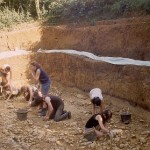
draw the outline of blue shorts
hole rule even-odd
[[[44,96],[48,95],[50,87],[50,81],[46,82],[48,83],[41,84],[41,92],[43,96]]]

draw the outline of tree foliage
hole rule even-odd
[[[75,21],[75,22],[83,20],[89,21],[105,19],[110,19],[120,17],[128,17],[130,13],[131,14],[135,14],[138,13],[139,15],[143,15],[150,14],[150,0],[0,0],[0,5],[1,13],[0,15],[5,15],[6,12],[5,9],[16,13],[19,15],[25,14],[23,16],[28,18],[31,17],[34,19],[38,18],[39,19],[47,19],[51,21],[52,22],[56,22],[62,20]],[[0,19],[0,24],[2,24],[1,20]],[[29,19],[24,19],[27,20]]]

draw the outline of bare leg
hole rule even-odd
[[[100,112],[103,112],[105,108],[104,107],[104,103],[105,102],[101,101],[100,110]]]
[[[95,130],[95,132],[97,136],[97,137],[101,137],[103,134],[101,131]]]

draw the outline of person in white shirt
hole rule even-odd
[[[101,113],[104,109],[104,101],[103,103],[104,100],[103,99],[102,92],[100,88],[95,88],[91,90],[89,94],[91,100],[92,106],[92,114],[94,115],[96,112],[96,108],[95,110],[96,106],[98,106],[100,107],[100,111]]]

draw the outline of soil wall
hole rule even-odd
[[[13,50],[18,47],[18,48],[32,50],[36,50],[40,48],[45,49],[71,49],[88,51],[98,55],[109,56],[119,56],[145,60],[150,60],[150,17],[142,18],[124,19],[112,21],[103,21],[99,22],[94,26],[82,26],[72,25],[52,27],[47,26],[23,28],[20,30],[9,32],[0,32],[0,50]],[[87,91],[94,87],[100,87],[103,91],[105,93],[124,99],[128,100],[136,105],[139,105],[150,110],[150,86],[149,77],[150,71],[149,67],[127,66],[112,65],[104,62],[98,62],[82,57],[73,56],[62,54],[57,55],[55,54],[39,54],[27,59],[20,56],[0,61],[0,64],[9,63],[15,70],[13,75],[14,81],[21,82],[32,77],[28,74],[27,64],[34,60],[36,60],[41,63],[46,71],[51,75],[52,81],[54,80],[59,81],[65,85],[74,86]]]
[[[149,79],[150,69],[149,67],[143,67],[128,65],[127,66],[121,65],[113,65],[108,63],[102,62],[97,62],[83,57],[67,55],[65,54],[37,54],[31,57],[41,63],[45,70],[47,70],[50,75],[52,79],[52,81],[54,80],[60,82],[65,86],[74,86],[79,88],[85,91],[89,92],[92,88],[96,87],[100,87],[104,93],[120,98],[127,100],[132,104],[136,106],[137,105],[143,106],[142,107],[150,110],[150,83]]]
[[[29,76],[29,69],[28,65],[30,61],[30,55],[22,55],[20,56],[16,56],[5,59],[0,60],[0,66],[2,66],[4,64],[9,64],[11,66],[12,70],[12,77],[13,81],[12,81],[15,86],[20,87],[26,84],[28,84],[30,78],[31,80],[32,78],[31,73]],[[0,79],[1,81],[1,77]]]
[[[35,27],[21,28],[23,29],[6,33],[0,33],[0,50],[13,50],[17,47],[21,49],[29,49],[36,50],[40,48],[45,49],[73,49],[81,51],[88,51],[98,55],[107,56],[113,56],[126,57],[138,59],[143,60],[150,60],[150,16],[145,18],[140,18],[124,19],[109,21],[103,21],[97,22],[95,26],[83,25],[79,25],[81,26],[75,24],[65,25],[55,27],[45,26]]]

